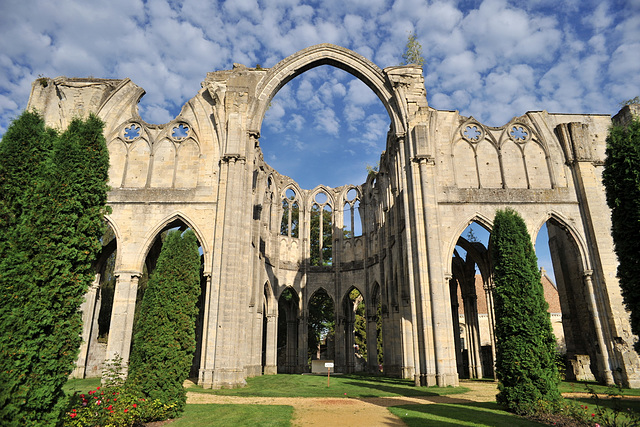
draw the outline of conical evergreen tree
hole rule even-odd
[[[496,330],[496,371],[499,382],[499,393],[496,400],[514,412],[524,414],[536,412],[548,403],[552,405],[562,400],[558,390],[559,374],[556,362],[555,341],[548,312],[548,304],[545,300],[535,253],[524,222],[516,212],[510,209],[496,212],[491,240],[494,267]]]
[[[175,405],[174,410],[170,415],[175,416],[182,412],[186,403],[186,393],[182,384],[188,377],[196,345],[195,336],[195,322],[198,311],[196,305],[200,292],[200,259],[196,237],[192,230],[188,230],[183,233],[174,230],[168,234],[163,244],[156,267],[150,278],[142,303],[130,361],[128,384],[139,389],[150,399],[157,399],[168,405]]]
[[[619,263],[617,274],[626,307],[630,311],[632,331],[636,335],[640,334],[640,119],[636,118],[626,128],[619,126],[612,127],[607,138],[607,145],[605,167],[603,174],[603,180],[606,190],[607,202],[612,211],[612,234]],[[635,346],[636,351],[640,353],[640,341],[636,341]]]
[[[3,334],[0,339],[3,378],[2,398],[3,402],[2,419],[6,425],[57,425],[64,403],[62,388],[73,368],[81,340],[81,314],[78,309],[94,276],[92,264],[101,248],[99,240],[105,229],[104,218],[107,188],[108,154],[100,120],[93,116],[86,120],[74,119],[66,132],[54,139],[51,152],[41,151],[40,168],[34,175],[38,179],[24,183],[12,181],[16,187],[22,185],[28,198],[22,200],[14,222],[3,228],[3,235],[7,237],[6,256],[0,264],[0,278],[3,294],[1,319]],[[34,121],[34,126],[40,127],[40,122]],[[55,134],[49,131],[44,132],[50,136]]]

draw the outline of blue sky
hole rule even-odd
[[[27,104],[31,83],[40,76],[130,78],[148,92],[139,104],[142,118],[151,123],[166,123],[175,117],[183,104],[197,92],[208,71],[230,69],[234,62],[267,68],[299,50],[318,43],[333,43],[356,51],[382,68],[399,64],[409,32],[414,32],[423,49],[425,86],[430,107],[455,110],[491,126],[500,126],[531,109],[555,112],[615,114],[621,101],[640,95],[640,0],[615,1],[569,0],[538,0],[518,1],[494,0],[429,1],[419,0],[230,0],[226,1],[194,0],[179,1],[1,0],[0,11],[0,135]],[[306,189],[322,183],[332,186],[363,183],[367,164],[375,165],[384,146],[389,121],[382,105],[368,88],[344,72],[327,66],[315,69],[291,81],[275,97],[263,125],[261,141],[266,160],[279,171],[296,179]]]

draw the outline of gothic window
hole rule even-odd
[[[285,192],[285,196],[282,200],[283,213],[280,230],[281,235],[297,238],[299,237],[299,205],[296,192],[290,188]]]
[[[332,226],[333,222],[332,215],[332,209],[328,201],[328,196],[323,192],[319,192],[315,198],[315,202],[312,206],[311,210],[310,233],[310,261],[311,265],[322,266],[328,266],[332,265],[332,243],[333,239],[332,232]]]
[[[344,224],[343,231],[344,238],[348,238],[360,236],[362,235],[362,223],[360,218],[359,205],[359,201],[357,197],[357,191],[353,188],[347,192],[343,213]]]

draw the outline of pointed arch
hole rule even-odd
[[[445,267],[445,275],[452,275],[451,264],[449,261],[452,257],[459,238],[464,231],[471,223],[475,222],[490,232],[491,232],[493,225],[492,220],[482,213],[476,212],[472,217],[465,221],[461,221],[453,231],[447,247],[444,253],[445,258],[443,259]]]
[[[204,274],[211,272],[212,266],[212,257],[208,256],[210,254],[210,250],[202,232],[188,216],[183,213],[178,211],[168,216],[164,219],[155,227],[149,230],[144,236],[143,241],[145,242],[137,256],[135,264],[140,272],[143,271],[145,260],[150,249],[159,233],[166,229],[170,228],[172,225],[181,221],[186,225],[193,230],[202,248],[204,256]]]
[[[250,107],[250,114],[251,120],[247,129],[258,131],[261,127],[264,116],[272,99],[283,86],[297,76],[313,68],[323,65],[330,65],[348,72],[366,84],[377,96],[381,101],[390,117],[392,131],[396,134],[402,134],[406,131],[403,124],[402,114],[396,103],[391,85],[382,70],[366,58],[348,49],[331,44],[325,43],[306,48],[286,58],[267,71],[256,88],[255,99]]]
[[[580,257],[581,268],[585,271],[592,270],[587,248],[586,240],[563,214],[554,210],[547,212],[547,215],[540,220],[535,225],[534,231],[532,234],[532,240],[534,244],[542,226],[550,220],[554,222],[568,234],[575,245]]]

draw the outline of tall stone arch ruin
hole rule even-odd
[[[278,372],[277,344],[278,299],[287,288],[292,294],[288,334],[292,337],[287,369],[293,372],[308,372],[307,343],[308,299],[323,288],[335,303],[336,326],[349,321],[342,304],[349,289],[357,288],[366,302],[368,336],[376,337],[375,311],[378,300],[382,306],[385,374],[410,378],[423,385],[457,385],[459,345],[450,284],[456,279],[451,257],[461,233],[473,220],[490,229],[496,209],[512,207],[522,215],[532,235],[549,219],[564,300],[563,313],[571,323],[587,323],[586,333],[592,340],[572,343],[576,355],[589,354],[596,379],[640,388],[640,366],[618,286],[608,210],[601,179],[610,116],[594,114],[551,114],[545,111],[529,112],[500,127],[490,127],[456,112],[429,108],[421,68],[409,65],[381,69],[358,54],[338,46],[323,44],[303,49],[269,69],[254,69],[235,64],[233,69],[208,73],[200,90],[171,122],[159,126],[142,121],[136,106],[145,91],[129,80],[58,78],[34,82],[28,107],[40,110],[49,126],[65,128],[72,117],[96,113],[104,122],[111,163],[109,203],[113,210],[108,219],[117,237],[116,282],[105,360],[119,355],[128,361],[138,283],[151,243],[170,221],[178,220],[197,231],[204,258],[200,341],[197,355],[199,384],[211,388],[243,386],[247,377]],[[390,129],[378,171],[361,184],[304,189],[266,164],[259,145],[261,124],[270,100],[291,78],[319,65],[333,65],[358,77],[379,97],[389,115]],[[310,226],[315,210],[329,206],[330,239],[322,263],[312,262]],[[362,226],[362,236],[344,236],[342,210],[350,190],[355,188]],[[335,365],[338,372],[353,369],[344,329],[336,327]],[[95,313],[95,294],[85,302],[85,335],[90,342],[92,317]],[[88,376],[88,349],[84,348],[74,376]],[[369,352],[368,370],[378,370],[375,351]],[[318,191],[325,194],[327,202],[317,202]],[[289,219],[284,228],[282,220],[285,208]],[[490,278],[485,278],[486,288],[490,294]]]

